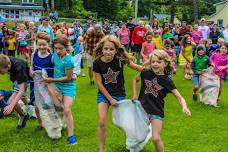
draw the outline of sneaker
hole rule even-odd
[[[20,116],[19,117],[18,126],[17,124],[17,129],[20,129],[25,127],[26,123],[29,118],[29,116],[27,113],[26,115]]]
[[[192,97],[195,102],[197,99],[197,95],[195,94],[193,94]]]
[[[72,145],[77,144],[77,140],[75,136],[73,135],[71,136],[69,136],[68,139],[67,139],[69,144]]]

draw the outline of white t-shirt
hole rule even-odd
[[[198,31],[201,31],[203,36],[203,39],[207,39],[208,37],[208,33],[209,35],[210,30],[208,26],[199,26]]]
[[[228,28],[223,31],[224,41],[228,43]]]

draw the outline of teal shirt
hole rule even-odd
[[[68,54],[62,59],[57,55],[55,51],[54,51],[53,55],[54,59],[54,78],[58,78],[65,77],[66,75],[66,70],[73,69],[74,67],[74,62],[71,56],[71,55]],[[55,85],[60,92],[65,96],[67,96],[74,97],[76,94],[76,85],[75,81],[73,81],[69,80],[71,81],[61,82],[55,82]]]
[[[209,60],[208,56],[205,55],[201,56],[196,55],[193,59],[193,70],[194,74],[199,74],[199,72],[207,68],[209,64]]]

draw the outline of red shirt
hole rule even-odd
[[[133,32],[132,35],[132,41],[133,43],[138,45],[142,45],[143,41],[144,43],[144,38],[147,32],[147,29],[145,27],[141,27],[137,26],[138,27],[135,27]]]

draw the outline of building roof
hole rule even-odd
[[[211,20],[209,19],[215,16],[219,13],[225,8],[228,3],[228,0],[226,1],[222,1],[225,2],[223,6],[218,10],[217,11],[217,12],[213,14],[208,17],[208,20]],[[222,4],[222,2],[219,3]],[[217,4],[219,5],[218,2]]]
[[[171,15],[165,14],[153,14],[155,18],[159,19],[157,20],[162,20],[166,19],[170,20],[171,19]]]
[[[218,3],[214,4],[214,6],[215,6],[226,3],[227,1],[228,3],[228,0],[224,0],[226,1],[222,1]]]
[[[20,5],[0,5],[0,8],[7,9],[12,9],[27,10],[43,10],[45,9],[41,6],[29,6],[25,5],[27,6],[23,5],[24,6]]]

